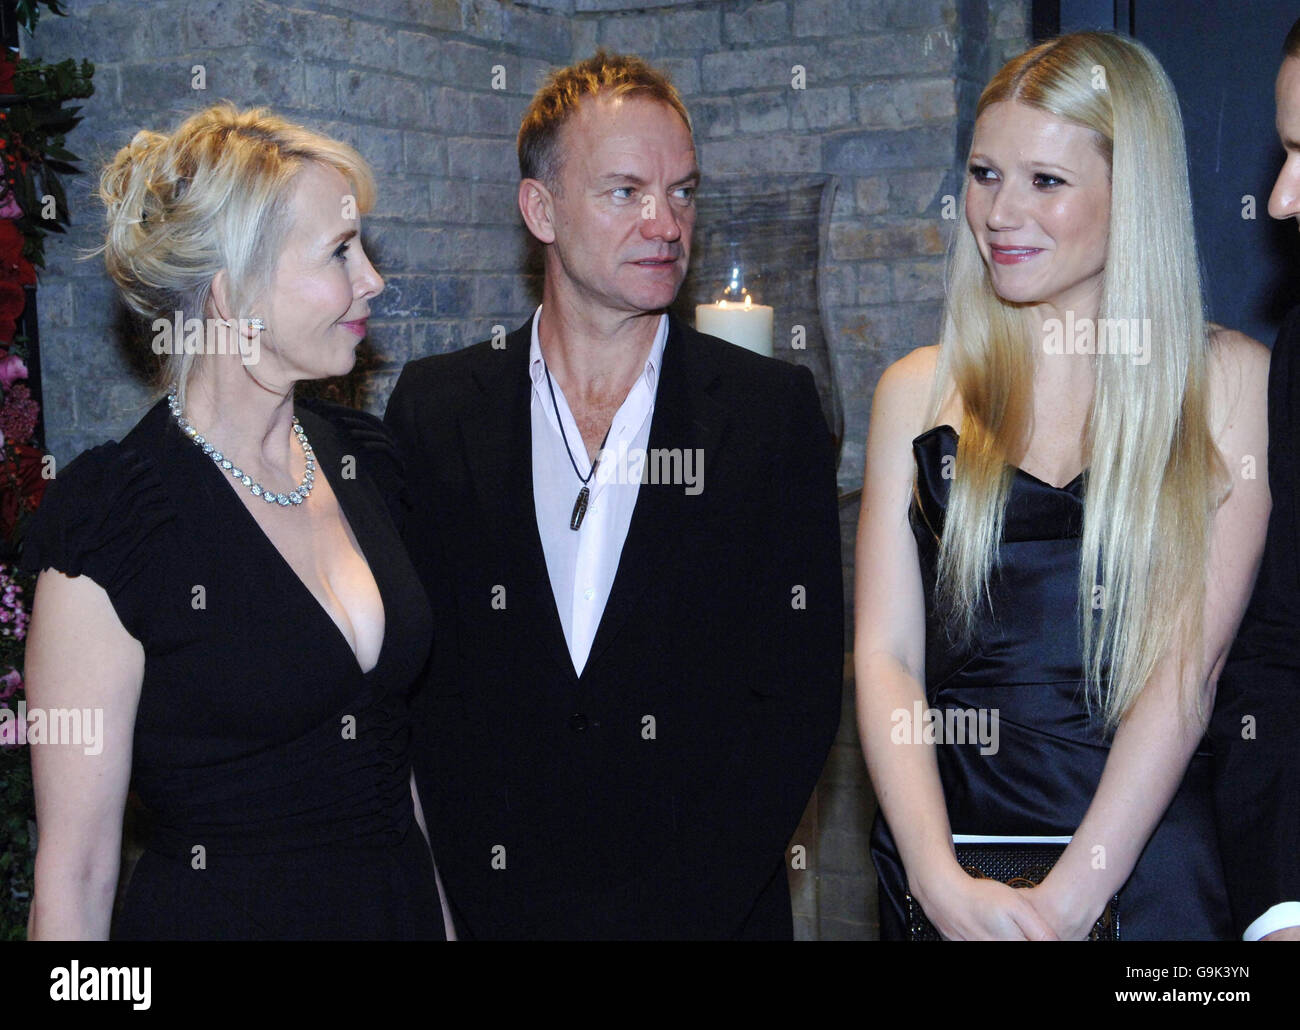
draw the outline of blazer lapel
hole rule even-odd
[[[531,381],[528,374],[528,357],[531,341],[531,319],[507,337],[504,349],[492,353],[493,361],[482,363],[473,373],[480,394],[464,411],[461,418],[462,438],[475,492],[479,495],[483,516],[500,528],[494,535],[507,559],[503,566],[508,570],[507,605],[535,615],[535,631],[558,668],[571,679],[577,680],[554,599],[537,523],[533,490],[531,428]]]
[[[615,639],[654,576],[661,575],[671,562],[672,543],[685,527],[697,498],[686,495],[682,484],[641,484],[613,584],[583,675],[597,666],[599,658]],[[724,409],[711,397],[719,373],[687,337],[687,330],[670,314],[669,332],[665,345],[647,449],[699,448],[706,457],[706,464],[715,461],[726,418]]]

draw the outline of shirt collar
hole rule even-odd
[[[656,385],[669,328],[669,320],[666,313],[661,317],[655,338],[645,364],[644,375],[652,396],[656,391]],[[534,314],[531,326],[531,337],[529,361],[529,374],[534,385],[539,388],[545,378],[545,366],[540,347],[538,328],[542,306],[539,304]]]

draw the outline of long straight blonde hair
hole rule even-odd
[[[975,117],[997,102],[1016,101],[1093,130],[1111,169],[1111,213],[1098,325],[1109,319],[1150,319],[1149,363],[1137,366],[1127,354],[1096,354],[1095,392],[1085,435],[1086,484],[1078,591],[1081,641],[1089,709],[1100,708],[1111,731],[1131,708],[1161,658],[1174,655],[1185,691],[1204,680],[1200,644],[1212,513],[1226,492],[1226,472],[1208,424],[1208,357],[1210,338],[1204,314],[1181,119],[1175,92],[1154,56],[1136,41],[1085,31],[1038,45],[1004,66],[981,94]],[[1032,387],[1039,337],[1022,306],[1004,302],[995,294],[971,231],[959,226],[950,252],[947,297],[931,421],[936,420],[947,389],[958,391],[964,410],[938,569],[940,600],[959,636],[970,639],[981,604],[988,604],[1015,457],[1023,453],[1032,424]],[[1191,706],[1200,713],[1203,700],[1196,689]]]

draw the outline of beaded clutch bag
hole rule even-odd
[[[1069,838],[1001,838],[954,835],[954,846],[959,864],[971,877],[993,879],[1013,887],[1032,887],[1043,881],[1065,849]],[[909,891],[906,898],[909,939],[915,941],[939,940],[943,939]],[[1107,904],[1088,936],[1088,940],[1120,940],[1117,893]]]

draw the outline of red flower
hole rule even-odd
[[[20,516],[35,510],[41,501],[48,481],[43,475],[43,451],[26,444],[10,443],[11,456],[0,467],[0,535],[12,542]]]
[[[25,307],[26,299],[22,286],[34,285],[36,281],[35,269],[22,253],[24,239],[14,222],[6,219],[0,219],[0,342],[9,343],[14,338],[15,323]]]

